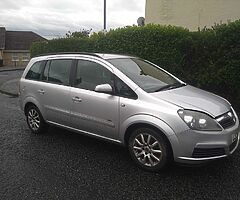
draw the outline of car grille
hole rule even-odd
[[[221,126],[225,129],[229,128],[235,125],[236,121],[236,116],[235,118],[234,114],[232,110],[228,112],[216,118],[216,119]]]
[[[192,155],[193,158],[203,158],[212,157],[225,155],[225,149],[223,148],[195,148]]]
[[[236,141],[232,143],[229,147],[229,150],[230,152],[236,147],[237,143],[237,139]]]

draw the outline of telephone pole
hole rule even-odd
[[[106,0],[104,0],[104,30],[105,32],[107,28],[106,19]]]

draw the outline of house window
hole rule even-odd
[[[22,57],[22,61],[29,61],[30,60],[30,56],[29,53],[23,53]]]
[[[19,58],[17,53],[12,53],[12,61],[17,62],[15,61],[19,61]]]

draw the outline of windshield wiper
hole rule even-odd
[[[185,86],[187,85],[183,83],[175,83],[173,84],[169,84],[162,87],[154,91],[155,92],[157,92],[167,90],[173,89]]]

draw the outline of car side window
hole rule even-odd
[[[39,80],[41,75],[42,68],[41,67],[42,62],[38,62],[34,63],[28,72],[25,78],[31,80]]]
[[[113,76],[111,72],[103,66],[95,62],[84,60],[78,60],[76,75],[74,82],[74,86],[78,88],[94,91],[96,86],[102,84],[110,84],[112,87],[113,85]]]
[[[69,80],[70,70],[72,62],[72,60],[58,59],[60,60],[51,60],[50,62],[48,61],[43,74],[43,79],[47,80],[48,82],[63,85],[69,85]]]
[[[119,78],[115,76],[115,93],[117,96],[133,99],[137,99],[138,97],[136,93],[126,84],[120,79]]]

